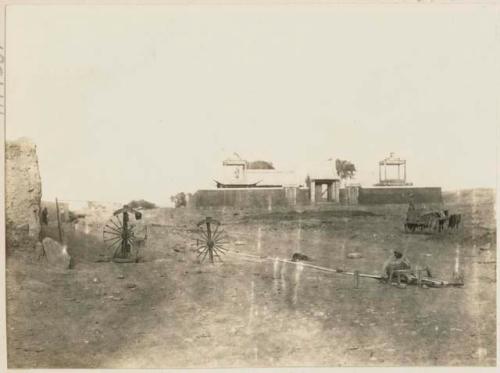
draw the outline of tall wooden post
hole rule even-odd
[[[207,230],[207,236],[208,240],[207,245],[208,243],[209,258],[211,263],[214,263],[213,250],[212,232],[211,231],[210,221],[207,220],[206,224]]]
[[[63,243],[63,237],[61,223],[60,218],[60,214],[58,200],[56,197],[56,210],[58,226],[59,235],[59,239],[60,243]]]
[[[422,285],[422,271],[419,267],[419,269],[417,269],[417,283],[418,287],[421,287]]]
[[[123,216],[122,225],[122,256],[123,258],[127,258],[129,256],[130,252],[129,235],[128,228],[129,216],[127,211],[125,210],[122,215]]]

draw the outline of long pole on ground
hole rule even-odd
[[[56,210],[58,226],[59,235],[59,239],[60,243],[63,243],[62,226],[61,228],[60,214],[58,200],[56,197]]]
[[[262,257],[254,255],[238,252],[228,251],[228,253],[241,257],[243,260],[263,262],[264,261],[277,261],[293,265],[297,265],[300,263],[303,267],[310,268],[326,272],[337,273],[339,274],[355,276],[358,280],[359,285],[359,278],[370,278],[380,280],[384,278],[382,275],[376,275],[361,273],[358,271],[347,271],[340,269],[334,269],[301,262],[297,262],[289,260],[276,258],[266,257]],[[421,277],[420,282],[424,284],[437,287],[444,287],[448,286],[455,287],[457,286],[460,287],[464,285],[462,281],[455,281],[451,282],[439,280],[427,277]]]

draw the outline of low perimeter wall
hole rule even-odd
[[[210,190],[200,190],[193,194],[188,205],[193,208],[218,207],[253,208],[262,208],[271,209],[275,207],[282,207],[300,205],[304,205],[309,203],[309,190],[304,188],[272,188],[226,189],[225,188]]]
[[[403,188],[393,187],[379,188],[360,188],[359,192],[358,201],[359,204],[407,204],[411,198],[416,203],[442,203],[442,192],[440,187],[407,187]]]
[[[222,207],[245,208],[262,208],[271,210],[274,208],[310,205],[310,193],[308,188],[256,188],[226,189],[222,188],[210,190],[200,190],[193,194],[187,205],[192,208]],[[416,203],[442,203],[442,193],[440,187],[385,187],[365,188],[360,187],[340,190],[340,199],[342,204],[354,205],[389,204],[407,204],[411,199]]]

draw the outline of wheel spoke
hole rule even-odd
[[[227,249],[219,245],[215,245],[216,248],[222,251],[229,251]]]
[[[227,242],[224,238],[221,238],[213,241],[216,243],[219,244],[228,244],[228,240]]]
[[[219,239],[219,237],[225,233],[223,229],[218,233],[218,235],[213,234],[215,235],[211,238],[214,240]]]
[[[200,227],[200,229],[198,233],[201,234],[204,239],[206,240],[210,239],[208,237],[208,233],[206,232]]]
[[[220,225],[221,224],[217,224],[215,229],[213,233],[212,234],[212,238],[213,240],[216,235],[219,229]]]
[[[208,238],[205,236],[200,234],[195,238],[198,240],[204,242],[208,241]]]
[[[219,254],[226,255],[222,252],[214,249],[214,251],[213,251],[215,255],[216,255],[220,258]]]
[[[116,251],[116,248],[118,248],[122,245],[120,245],[120,241],[118,241],[113,243],[107,247],[107,250],[113,251],[113,256]]]
[[[215,248],[214,246],[214,251],[220,252],[222,255],[225,255],[225,251],[220,248]]]
[[[222,258],[220,257],[216,250],[213,250],[213,253],[218,257],[221,262],[223,262]]]
[[[209,251],[208,248],[206,251],[205,249],[205,254],[201,260],[201,262],[202,264],[205,259]]]
[[[122,234],[120,233],[122,232],[115,227],[107,224],[106,223],[105,228],[107,228],[120,234]]]
[[[199,252],[197,257],[198,257],[206,251],[208,250],[208,247],[204,246],[204,249],[203,249]]]
[[[120,236],[121,238],[121,234],[114,231],[109,231],[105,230],[104,229],[103,234],[105,234],[109,236]]]
[[[122,240],[121,239],[121,237],[117,237],[113,238],[105,239],[104,242],[107,243],[118,241]]]
[[[115,217],[111,219],[110,220],[110,221],[117,229],[121,231],[121,220],[120,222],[119,218]]]

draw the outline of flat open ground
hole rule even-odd
[[[407,206],[342,207],[294,212],[200,211],[161,209],[148,211],[144,217],[145,224],[153,224],[143,256],[144,262],[133,264],[97,263],[93,262],[103,250],[102,241],[95,236],[73,231],[68,225],[65,230],[70,252],[77,263],[73,270],[57,271],[36,260],[33,255],[21,252],[13,253],[7,260],[7,308],[8,364],[10,368],[98,368],[333,366],[383,366],[406,365],[492,366],[496,364],[496,231],[493,191],[477,190],[446,195],[445,204],[452,212],[462,213],[463,225],[458,231],[438,234],[405,234],[402,228]],[[395,248],[402,249],[413,263],[430,266],[436,278],[451,279],[457,260],[466,280],[464,288],[424,289],[411,286],[403,289],[363,278],[359,289],[354,289],[352,276],[321,272],[291,264],[269,261],[251,262],[236,254],[225,255],[223,264],[197,263],[189,230],[206,214],[221,219],[230,239],[229,250],[267,257],[289,259],[295,251],[310,255],[312,264],[379,274],[384,262]],[[362,259],[346,259],[349,252],[361,252]],[[55,235],[54,227],[49,227],[46,234]]]

